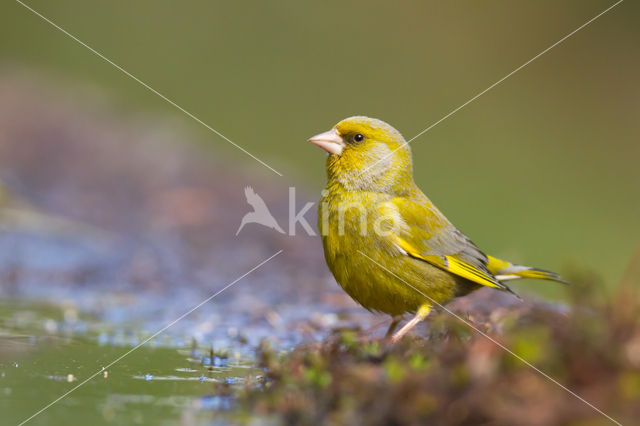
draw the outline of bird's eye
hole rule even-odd
[[[359,133],[357,134],[355,134],[353,138],[355,142],[360,142],[364,140],[364,135],[363,135]]]

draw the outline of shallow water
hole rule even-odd
[[[137,423],[154,424],[173,423],[178,420],[188,423],[214,420],[233,407],[233,399],[215,385],[227,384],[231,392],[248,378],[257,378],[263,373],[254,367],[245,349],[228,347],[211,357],[211,350],[196,346],[175,347],[165,340],[152,341],[130,353],[113,365],[109,365],[124,355],[140,340],[134,331],[119,337],[108,330],[109,326],[58,307],[37,304],[3,303],[0,307],[0,408],[3,424],[18,424],[93,375],[92,379],[33,419],[31,424],[85,424],[89,420],[100,423],[133,424]]]
[[[142,288],[131,280],[118,282],[118,274],[132,262],[118,249],[131,242],[105,243],[80,232],[61,235],[46,229],[35,229],[21,226],[8,227],[0,233],[0,262],[7,273],[2,281],[4,298],[0,304],[0,409],[3,424],[19,424],[63,395],[61,400],[31,420],[29,424],[84,424],[88,423],[143,424],[194,424],[227,422],[234,409],[234,391],[248,380],[256,380],[264,373],[254,366],[255,349],[262,340],[269,340],[273,346],[287,349],[305,341],[323,339],[329,328],[340,324],[351,326],[350,308],[337,308],[328,303],[298,297],[295,291],[271,289],[273,283],[285,284],[273,273],[283,265],[272,265],[254,276],[248,276],[194,311],[190,311],[248,269],[230,265],[227,270],[218,269],[200,284],[171,289],[158,284]],[[80,384],[78,390],[63,396]],[[178,274],[175,280],[187,279]]]

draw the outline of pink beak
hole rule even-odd
[[[345,144],[342,138],[336,129],[332,129],[326,132],[321,133],[310,138],[308,141],[318,146],[326,151],[330,154],[340,155],[344,148]]]

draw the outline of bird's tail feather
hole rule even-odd
[[[557,282],[565,284],[569,284],[567,281],[563,280],[561,276],[554,272],[537,268],[529,267],[523,267],[523,270],[511,273],[501,274],[497,274],[496,277],[499,281],[505,281],[515,279],[528,278],[535,279],[548,280]]]
[[[560,275],[554,272],[538,268],[519,265],[514,265],[508,262],[489,256],[487,267],[491,273],[495,276],[498,281],[506,281],[525,278],[547,280],[559,282],[565,284],[569,284]]]

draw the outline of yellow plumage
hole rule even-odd
[[[513,264],[484,254],[463,234],[453,226],[414,183],[412,173],[412,162],[410,148],[400,133],[385,122],[367,117],[351,117],[340,122],[329,131],[313,137],[309,140],[329,152],[326,165],[328,180],[319,208],[319,223],[326,261],[336,280],[350,296],[366,308],[396,316],[409,312],[416,313],[415,318],[393,336],[394,342],[427,315],[431,306],[444,303],[483,286],[510,291],[504,281],[522,278],[535,278],[561,281],[558,275],[547,271]]]

